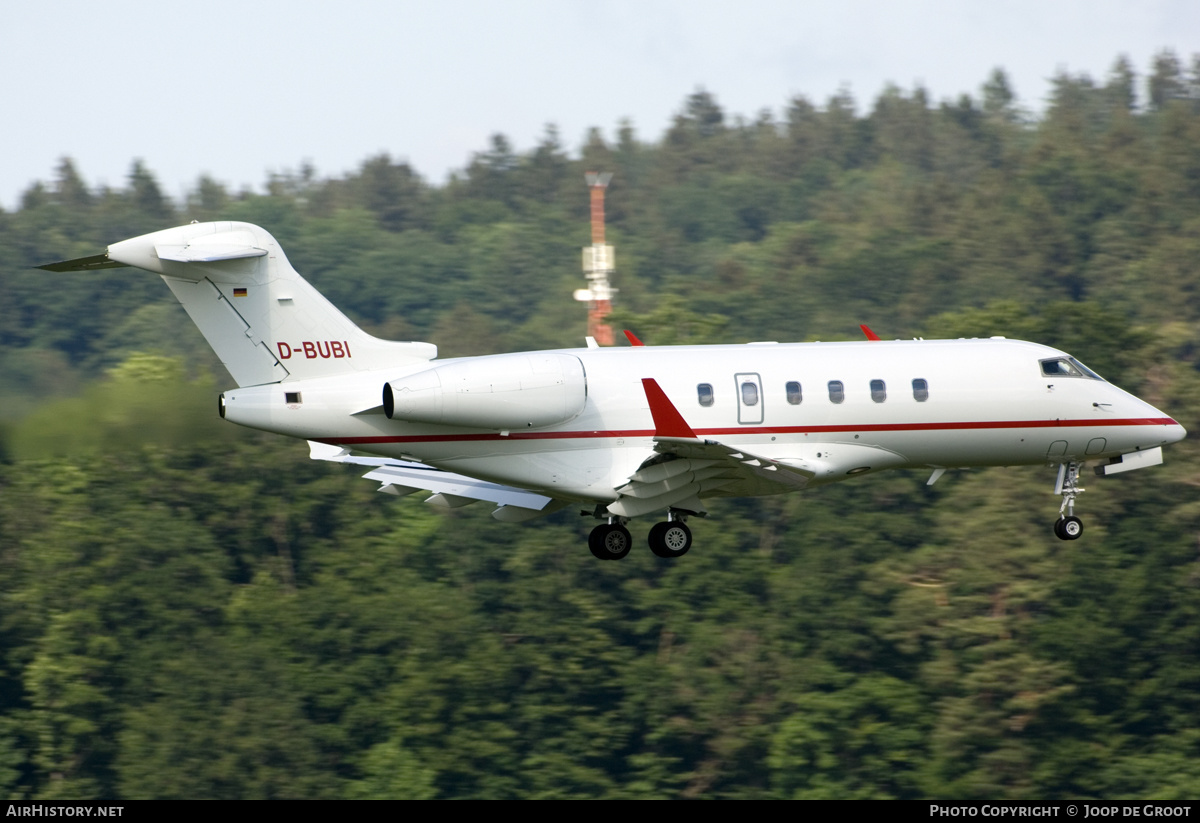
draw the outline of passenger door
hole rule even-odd
[[[742,424],[761,424],[764,419],[764,400],[760,375],[756,373],[737,373],[735,377],[735,387],[738,404],[738,422]]]

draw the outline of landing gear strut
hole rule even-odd
[[[661,522],[652,527],[649,533],[648,540],[652,552],[659,557],[666,558],[674,558],[682,556],[690,549],[692,542],[692,535],[685,522],[687,515],[673,510],[669,512],[667,521]]]
[[[620,560],[630,553],[632,545],[632,538],[628,529],[623,525],[622,518],[616,517],[610,517],[608,522],[597,526],[591,531],[588,541],[589,549],[594,556],[603,560]]]
[[[1074,540],[1081,536],[1083,529],[1083,524],[1080,518],[1074,515],[1074,503],[1077,496],[1085,490],[1078,485],[1081,464],[1077,462],[1071,462],[1060,465],[1054,493],[1062,495],[1063,499],[1060,509],[1060,516],[1054,527],[1054,532],[1057,537],[1063,540]]]

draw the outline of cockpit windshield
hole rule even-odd
[[[1104,380],[1099,375],[1072,357],[1058,357],[1040,361],[1043,376],[1085,378],[1097,380]]]

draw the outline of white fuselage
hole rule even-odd
[[[535,411],[549,401],[545,384],[523,393],[516,378],[505,377],[515,355],[450,360],[230,390],[222,397],[226,419],[256,428],[403,459],[540,492],[559,499],[612,501],[619,487],[654,453],[655,425],[641,380],[653,377],[698,438],[709,438],[815,472],[817,484],[889,468],[1040,464],[1108,458],[1181,440],[1185,430],[1161,411],[1109,383],[1086,375],[1044,374],[1042,361],[1068,356],[1044,345],[1001,339],[568,349],[543,356],[578,358],[586,385],[576,413],[567,401],[553,407],[575,416],[549,425]],[[385,383],[407,390],[408,382],[442,391],[450,408],[453,392],[470,392],[473,404],[453,407],[484,409],[478,425],[447,425],[388,418],[380,400]],[[508,409],[502,425],[491,425],[479,392],[495,392],[495,407]],[[519,428],[510,418],[525,396],[538,424]],[[713,493],[727,495],[763,493],[752,487],[727,487]],[[446,376],[470,372],[471,386],[453,384]],[[478,375],[494,374],[494,384]]]

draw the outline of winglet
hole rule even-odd
[[[667,397],[654,378],[643,378],[642,382],[649,404],[655,427],[655,437],[692,438],[697,437],[679,412]]]
[[[631,331],[626,329],[622,331],[633,347],[642,347],[646,345]]]
[[[865,324],[860,324],[860,328],[863,332],[869,341],[878,341],[882,340]]]

